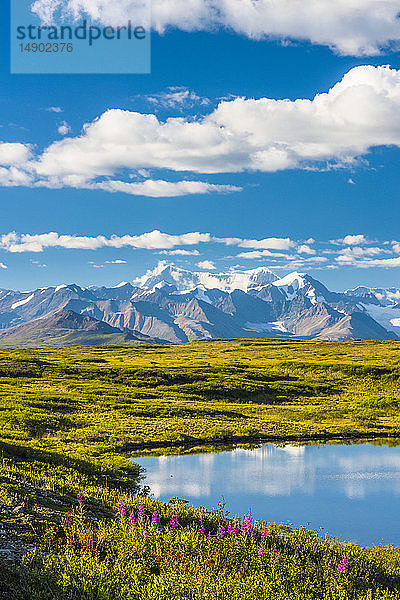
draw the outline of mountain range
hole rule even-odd
[[[389,289],[358,287],[339,293],[330,291],[320,282],[308,275],[295,272],[281,278],[265,267],[249,270],[224,273],[193,272],[162,262],[157,267],[131,283],[123,282],[114,287],[83,287],[73,284],[42,288],[33,291],[23,292],[0,289],[0,347],[59,346],[74,344],[102,345],[159,342],[182,343],[195,340],[223,338],[296,338],[333,341],[357,339],[374,340],[400,340],[400,289]]]

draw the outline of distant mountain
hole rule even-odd
[[[114,328],[104,322],[99,321],[89,316],[84,316],[69,310],[62,309],[58,311],[4,331],[0,333],[0,347],[21,347],[79,345],[98,345],[123,344],[127,342],[137,342],[146,340],[146,336],[136,336],[129,332],[124,333],[120,329]]]
[[[206,289],[218,289],[222,291],[229,292],[238,289],[243,291],[247,291],[251,288],[267,285],[278,279],[278,278],[270,269],[262,267],[257,269],[246,271],[234,271],[227,273],[216,274],[207,272],[193,272],[182,269],[172,265],[161,262],[159,266],[155,269],[146,273],[143,277],[137,279],[135,283],[140,287],[146,289],[153,289],[162,288],[166,286],[172,286],[178,292],[186,292],[197,288]]]
[[[322,283],[307,274],[295,272],[280,278],[267,268],[239,271],[232,270],[227,273],[193,272],[162,262],[157,267],[132,283],[124,282],[114,287],[81,287],[74,284],[43,288],[25,292],[0,290],[0,346],[64,345],[73,343],[88,344],[126,344],[163,341],[178,343],[202,339],[257,337],[265,337],[340,340],[357,339],[400,340],[400,290],[396,288],[387,289],[359,287],[340,293],[332,292]]]

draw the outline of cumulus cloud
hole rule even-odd
[[[198,262],[196,266],[197,266],[201,269],[208,270],[215,270],[216,268],[215,264],[211,261],[207,260],[202,261]]]
[[[400,268],[400,244],[395,241],[381,241],[379,246],[368,245],[339,248],[337,239],[329,242],[311,240],[316,249],[311,253],[308,244],[286,238],[264,238],[259,240],[253,239],[216,237],[209,233],[193,232],[174,235],[155,230],[139,235],[85,236],[62,234],[51,232],[39,234],[22,234],[11,232],[0,235],[0,250],[12,253],[40,253],[49,248],[62,248],[72,250],[128,249],[153,251],[166,256],[197,257],[201,255],[198,248],[205,245],[211,245],[218,258],[263,261],[264,265],[276,269],[284,268],[297,269],[301,268],[320,269],[336,269],[340,267],[369,268]],[[102,265],[94,261],[89,262],[94,268],[102,268],[106,265],[120,265],[127,264],[126,259],[108,259]],[[220,246],[247,250],[232,256],[224,256],[217,251]],[[203,270],[214,270],[216,264],[209,260],[199,260],[197,266]],[[46,267],[38,261],[30,260],[34,265]]]
[[[302,244],[304,245],[300,245],[297,249],[298,254],[315,255],[316,253],[317,252],[313,249],[307,244]]]
[[[60,107],[56,106],[52,106],[45,109],[49,112],[58,113],[62,113],[63,111],[64,110]]]
[[[127,261],[125,260],[117,259],[115,260],[109,261],[105,261],[106,264],[127,264]]]
[[[289,238],[278,238],[272,237],[259,240],[253,239],[231,238],[220,238],[214,237],[214,241],[230,246],[238,246],[244,248],[263,250],[288,250],[294,246],[296,243]]]
[[[0,142],[0,165],[4,167],[13,167],[24,166],[29,160],[31,156],[31,150],[29,146],[19,143],[6,143]]]
[[[208,105],[211,101],[207,98],[201,97],[195,92],[184,87],[174,86],[170,86],[166,91],[146,97],[147,101],[156,106],[159,106],[163,108],[169,108],[181,110],[191,108],[197,105]]]
[[[8,269],[8,266],[6,265],[2,262],[0,262],[0,268],[3,269]]]
[[[336,260],[340,266],[350,266],[354,267],[367,269],[368,268],[395,268],[400,267],[400,258],[374,259],[358,259],[354,257],[345,255],[337,257]]]
[[[189,31],[227,29],[254,39],[308,40],[312,43],[328,46],[338,53],[349,55],[372,55],[377,54],[392,43],[400,41],[400,25],[398,19],[399,5],[397,0],[301,0],[204,0],[152,0],[152,27],[161,33],[171,28]],[[71,14],[77,19],[88,15],[106,25],[120,25],[130,19],[137,21],[146,17],[140,8],[144,3],[137,0],[120,0],[116,2],[112,0],[36,0],[32,5],[32,9],[46,22],[56,18],[58,9]]]
[[[54,143],[45,150],[35,165],[38,175],[45,178],[57,178],[62,181],[69,177],[91,180],[97,177],[109,177],[122,169],[136,170],[149,168],[212,174],[253,170],[268,172],[297,168],[326,168],[326,164],[349,166],[375,146],[390,145],[400,146],[400,71],[385,67],[361,66],[351,70],[327,93],[317,94],[313,99],[277,100],[268,98],[252,99],[239,98],[229,101],[222,101],[217,108],[207,115],[197,119],[173,118],[161,121],[154,115],[115,109],[108,110],[93,122],[85,125],[82,136],[68,138]]]
[[[133,183],[113,180],[91,184],[89,187],[100,189],[111,192],[120,192],[132,195],[143,196],[157,198],[177,197],[194,194],[206,194],[214,192],[219,193],[225,193],[240,192],[242,188],[230,185],[219,185],[198,181],[186,181],[172,182],[161,180],[154,180],[148,179],[143,182]]]
[[[58,132],[60,135],[65,136],[71,131],[71,127],[69,125],[66,121],[63,121],[58,127]]]
[[[195,118],[173,117],[161,122],[156,115],[116,109],[108,110],[92,122],[85,125],[80,136],[64,138],[51,144],[40,154],[34,157],[28,144],[0,143],[0,185],[27,185],[54,188],[68,187],[94,189],[153,197],[175,197],[189,194],[226,193],[240,191],[241,187],[189,180],[169,181],[148,177],[143,181],[132,181],[135,175],[157,169],[198,174],[216,174],[252,171],[272,172],[287,169],[320,169],[354,165],[375,146],[400,146],[400,71],[385,67],[362,66],[352,69],[327,93],[317,94],[313,99],[277,100],[268,98],[252,99],[238,98],[223,101],[207,115]],[[356,235],[344,237],[340,243],[347,245],[362,245],[365,241]]]
[[[360,234],[356,235],[347,235],[343,238],[337,240],[338,244],[349,245],[353,245],[355,246],[364,244],[368,243],[368,239],[363,234]]]
[[[44,248],[57,247],[70,249],[95,250],[106,247],[117,248],[129,247],[139,249],[167,249],[175,246],[194,245],[211,241],[210,234],[197,232],[178,235],[171,235],[155,230],[151,232],[136,236],[118,236],[114,235],[109,238],[101,235],[95,237],[85,236],[60,235],[55,232],[43,234],[19,234],[12,232],[0,236],[0,248],[12,253],[33,252],[43,252]]]
[[[356,258],[367,256],[376,256],[384,253],[391,252],[387,250],[377,247],[359,247],[351,247],[341,250],[341,256],[355,257]]]
[[[242,258],[250,260],[254,259],[269,258],[284,258],[287,260],[291,260],[297,257],[281,253],[274,253],[267,250],[258,251],[260,250],[255,250],[253,251],[238,253],[237,258]]]
[[[164,250],[160,252],[161,255],[180,256],[199,256],[200,254],[198,250],[190,250],[178,249],[176,250]]]

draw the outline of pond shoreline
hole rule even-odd
[[[304,442],[327,441],[347,441],[377,439],[400,439],[400,432],[362,432],[356,431],[354,432],[337,432],[333,433],[325,432],[322,434],[298,435],[290,435],[242,436],[225,436],[209,438],[192,438],[187,435],[187,439],[167,441],[166,440],[145,442],[129,443],[119,447],[114,448],[114,452],[130,452],[163,448],[177,448],[182,447],[189,448],[199,446],[233,445],[240,444],[257,444],[295,442],[300,443]]]

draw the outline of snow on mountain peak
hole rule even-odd
[[[118,284],[119,285],[113,286],[112,290],[113,289],[115,289],[124,287],[130,285],[129,282],[124,281]]]
[[[218,289],[227,292],[238,290],[246,291],[251,288],[266,286],[279,278],[269,269],[265,267],[261,267],[253,270],[241,271],[231,271],[227,273],[192,272],[168,263],[161,261],[154,270],[149,270],[143,277],[137,278],[135,282],[138,286],[143,287],[148,289],[159,288],[163,285],[174,285],[178,292],[184,292],[191,291],[197,288],[206,289]]]
[[[292,272],[280,280],[273,282],[273,285],[279,288],[282,293],[286,296],[287,300],[294,300],[298,295],[300,290],[303,290],[304,295],[310,300],[312,304],[316,304],[319,302],[324,302],[325,298],[319,294],[315,286],[322,287],[305,273]]]
[[[277,281],[273,282],[273,285],[279,287],[287,287],[291,286],[295,289],[300,289],[306,286],[306,274],[297,272],[293,272],[282,278]]]

